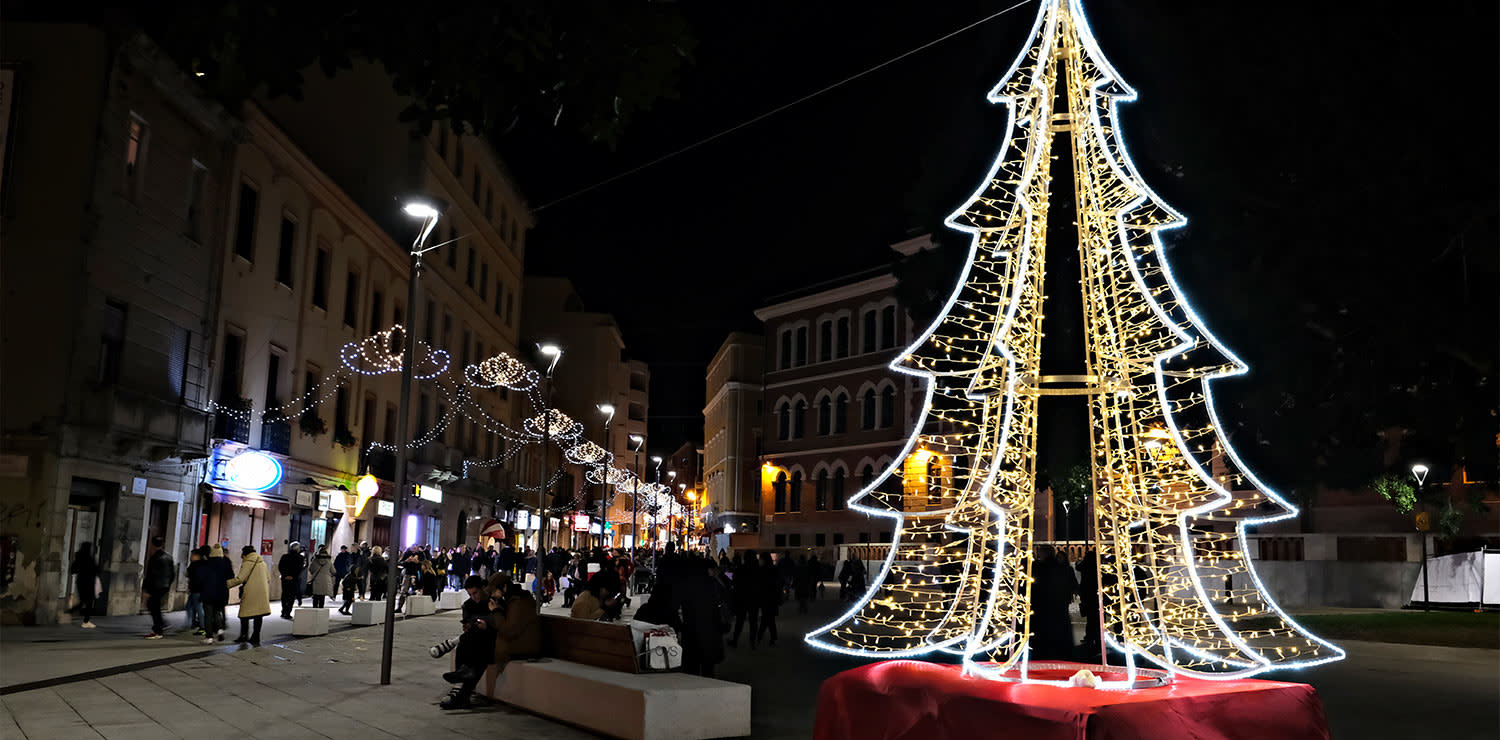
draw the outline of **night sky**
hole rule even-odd
[[[1163,0],[1093,0],[1084,5],[1103,50],[1141,97],[1120,109],[1125,138],[1146,180],[1194,223],[1167,238],[1180,283],[1206,320],[1253,368],[1277,349],[1265,340],[1267,325],[1295,321],[1296,294],[1258,303],[1258,287],[1239,278],[1295,252],[1297,280],[1316,293],[1317,311],[1338,311],[1341,291],[1386,290],[1392,311],[1424,311],[1440,323],[1443,309],[1414,302],[1413,291],[1462,281],[1493,296],[1496,117],[1495,3],[1444,4],[1440,13],[1405,3],[1186,3]],[[619,181],[541,209],[528,249],[528,273],[571,276],[589,308],[616,315],[632,354],[652,364],[652,434],[658,440],[701,439],[704,367],[729,330],[761,328],[750,312],[772,295],[891,260],[890,243],[935,228],[981,182],[1000,140],[1006,110],[983,99],[1024,43],[1037,7],[1032,3],[826,94]],[[683,6],[699,42],[679,95],[633,123],[616,152],[566,136],[503,139],[497,142],[535,208],[749,119],[992,14],[1011,3],[998,2],[698,3]],[[1415,274],[1402,261],[1439,250],[1457,228],[1471,257],[1438,260]],[[1370,181],[1391,183],[1369,198],[1322,198]],[[1388,223],[1373,239],[1335,224]],[[1439,212],[1448,207],[1477,210],[1477,226],[1446,226],[1470,217]],[[1492,358],[1496,341],[1483,333],[1472,338],[1479,355]],[[1236,219],[1251,223],[1279,243],[1246,238]],[[1423,223],[1442,220],[1430,239]]]

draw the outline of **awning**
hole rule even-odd
[[[290,509],[290,504],[285,498],[263,494],[257,494],[205,484],[211,489],[214,503],[221,503],[245,508],[266,510],[287,513]]]

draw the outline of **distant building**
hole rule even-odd
[[[570,280],[558,277],[527,276],[522,331],[524,346],[532,347],[541,342],[555,342],[564,351],[551,383],[551,404],[584,425],[584,436],[611,451],[616,466],[635,471],[650,467],[649,457],[643,447],[638,467],[631,435],[646,435],[649,406],[650,371],[645,363],[629,357],[624,339],[612,315],[588,311]],[[611,533],[613,542],[623,543],[623,537],[631,532],[632,511],[627,496],[618,495],[612,486],[588,482],[576,466],[566,466],[566,473],[557,490],[560,503],[579,502],[580,510],[598,519],[598,503],[609,501],[608,532],[595,533],[595,537]],[[522,503],[535,509],[535,488],[539,479],[539,471],[525,480],[534,490]],[[583,538],[560,530],[563,544],[582,544]],[[540,458],[531,454],[527,469],[540,471]],[[612,420],[598,409],[602,403],[615,406]],[[560,465],[557,450],[552,450],[551,466]],[[549,534],[549,544],[558,541]]]
[[[100,613],[138,614],[142,601],[139,585],[151,538],[160,536],[181,569],[203,512],[196,490],[209,462],[211,347],[216,276],[224,257],[226,204],[233,189],[236,119],[199,93],[195,84],[144,36],[115,37],[111,30],[78,25],[6,24],[3,28],[0,94],[3,98],[0,227],[4,244],[0,273],[3,398],[0,402],[0,497],[6,504],[0,535],[4,563],[0,618],[6,623],[56,623],[75,601],[69,562],[81,543],[94,543],[102,565]],[[180,606],[185,595],[178,592],[168,602]]]
[[[727,337],[709,364],[706,379],[703,498],[699,503],[708,533],[728,534],[757,532],[760,526],[761,464],[759,457],[763,442],[764,336],[736,331]]]
[[[915,379],[889,370],[889,362],[913,340],[911,321],[893,293],[897,280],[887,265],[772,298],[772,303],[754,312],[764,324],[766,370],[763,391],[764,448],[761,458],[760,547],[812,551],[825,560],[836,555],[837,545],[891,541],[891,522],[847,509],[848,499],[875,479],[901,450],[921,412]],[[923,237],[896,244],[892,248],[907,255],[931,244]],[[894,476],[886,483],[900,486]]]

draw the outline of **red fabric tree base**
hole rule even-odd
[[[1302,684],[1247,679],[1207,680],[1178,677],[1169,685],[1126,692],[1001,682],[962,676],[958,666],[901,660],[878,663],[839,673],[824,682],[819,695],[815,733],[816,740],[978,740],[1003,737],[1009,740],[1232,740],[1330,740],[1324,708],[1312,687]]]

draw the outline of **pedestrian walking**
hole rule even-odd
[[[306,548],[302,548],[299,542],[299,554],[302,559],[301,569],[297,577],[299,588],[296,600],[296,606],[300,607],[304,597],[310,594],[310,588],[311,580],[309,576],[309,570],[311,563],[311,558],[315,545],[311,540]]]
[[[176,580],[175,564],[166,550],[164,537],[158,535],[151,539],[152,551],[147,561],[142,585],[147,597],[147,608],[152,617],[152,629],[145,639],[162,639],[166,625],[162,613],[163,602]]]
[[[203,612],[201,596],[203,585],[203,580],[207,574],[205,564],[210,551],[207,546],[194,549],[190,553],[190,561],[186,569],[186,576],[188,588],[188,600],[186,605],[187,619],[186,628],[190,630],[196,635],[204,635],[203,624]]]
[[[386,596],[389,575],[388,564],[381,547],[375,545],[372,549],[368,565],[368,574],[370,590],[370,599],[375,601],[384,600]]]
[[[323,608],[327,597],[332,595],[335,591],[334,582],[335,566],[326,545],[320,545],[308,570],[310,582],[313,608]]]
[[[210,550],[202,568],[203,574],[203,583],[201,595],[204,611],[204,632],[203,645],[223,640],[226,627],[226,617],[225,610],[229,600],[229,581],[235,578],[235,572],[224,549],[219,545],[214,545]]]
[[[840,566],[838,577],[840,582],[840,602],[858,599],[865,592],[865,578],[866,570],[863,562],[855,557],[854,551],[850,549],[846,559]]]
[[[809,601],[813,598],[817,579],[817,566],[816,559],[809,561],[808,556],[804,554],[796,565],[796,569],[793,579],[793,590],[798,603],[799,614],[807,614]]]
[[[74,578],[75,592],[78,596],[80,612],[83,620],[79,627],[86,629],[93,629],[97,626],[90,620],[95,609],[95,600],[99,597],[98,588],[99,565],[94,555],[94,545],[90,542],[83,542],[75,554],[70,567],[70,572]]]
[[[242,549],[240,572],[225,584],[229,587],[241,586],[239,613],[241,628],[237,643],[248,643],[253,647],[259,647],[263,618],[270,614],[269,575],[264,562],[253,546],[246,545]]]
[[[753,550],[747,552],[743,562],[735,568],[732,574],[732,604],[735,620],[734,631],[728,642],[730,647],[737,647],[743,629],[748,618],[752,648],[755,644],[759,625],[758,593],[760,589],[760,576],[758,560]]]
[[[676,607],[681,615],[683,659],[682,666],[684,672],[712,678],[717,664],[725,658],[724,634],[728,626],[724,620],[726,594],[712,573],[712,559],[705,562],[685,562],[680,565],[675,589]]]
[[[341,545],[339,554],[334,559],[334,591],[338,592],[345,579],[349,577],[353,564],[357,558],[355,554],[350,552],[347,545]]]
[[[1057,560],[1052,545],[1037,545],[1032,566],[1031,606],[1032,610],[1030,652],[1032,658],[1040,660],[1071,660],[1073,656],[1073,641],[1068,609],[1077,588],[1071,568]]]
[[[281,619],[292,619],[292,607],[298,603],[302,588],[305,582],[304,569],[305,558],[301,555],[301,545],[297,542],[291,542],[286,553],[279,559],[277,567],[281,580]]]
[[[758,594],[759,598],[757,603],[760,619],[759,631],[752,636],[752,647],[759,643],[768,633],[769,637],[768,645],[774,647],[778,638],[776,618],[785,593],[781,573],[773,562],[770,552],[761,552],[760,557],[759,569],[762,575],[760,579]]]

